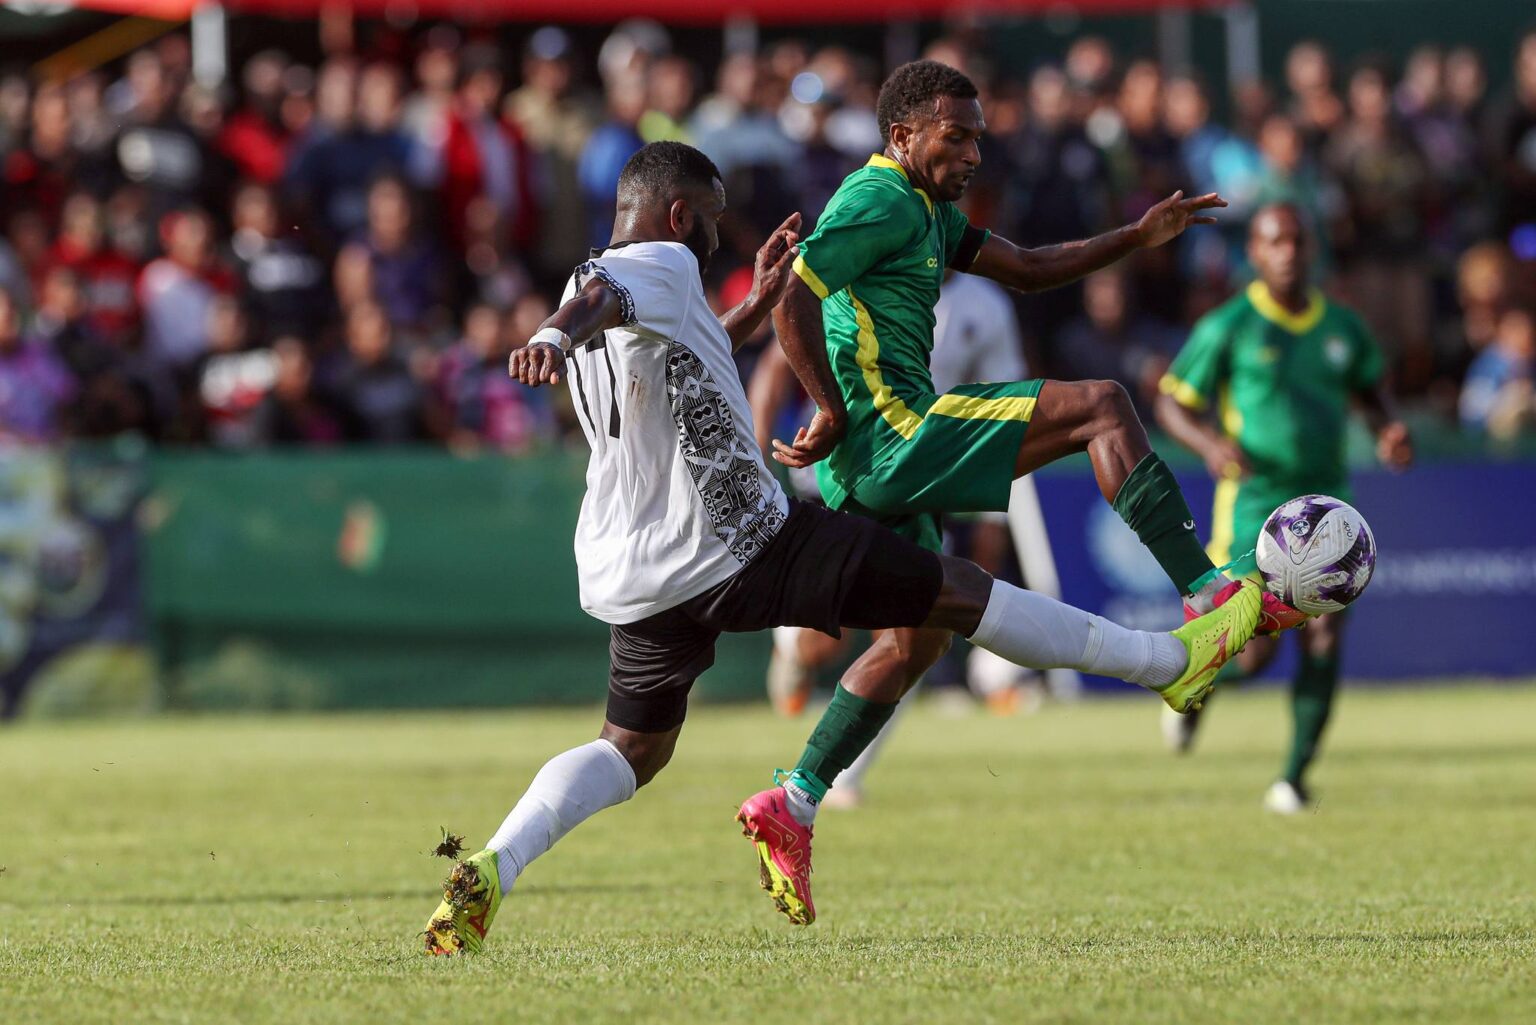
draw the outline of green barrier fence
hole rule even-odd
[[[146,709],[483,707],[546,702],[598,703],[606,692],[607,629],[579,608],[572,537],[584,486],[585,451],[558,451],[519,459],[457,458],[438,450],[279,451],[235,456],[204,451],[155,449],[128,442],[0,454],[0,716]],[[717,666],[700,682],[699,694],[712,699],[759,699],[771,639],[765,634],[722,638]],[[1475,462],[1536,456],[1536,441],[1499,449],[1423,422],[1418,433],[1424,462]],[[1090,472],[1081,456],[1045,469],[1041,481]],[[1370,440],[1358,431],[1350,447],[1358,465],[1370,463]],[[1169,444],[1158,443],[1174,463],[1197,473],[1197,464]]]
[[[231,456],[162,452],[154,459],[151,497],[145,508],[146,592],[155,642],[171,707],[384,708],[505,705],[538,702],[597,702],[606,694],[607,628],[579,608],[572,539],[586,461],[562,452],[516,460],[461,459],[424,451]],[[717,665],[700,683],[696,693],[721,699],[761,695],[770,637],[761,635],[722,638]]]

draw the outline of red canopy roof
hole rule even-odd
[[[225,0],[224,6],[232,11],[294,17],[314,17],[323,9],[348,8],[360,16],[402,15],[412,12],[425,17],[451,17],[467,23],[518,22],[613,22],[642,15],[668,24],[715,25],[743,15],[765,24],[880,22],[961,14],[1041,14],[1074,11],[1081,14],[1144,12],[1161,9],[1192,9],[1227,7],[1233,0],[834,0],[572,0]],[[174,20],[184,19],[205,0],[41,0],[41,2]]]

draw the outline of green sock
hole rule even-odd
[[[840,773],[850,765],[875,738],[894,712],[897,703],[875,703],[852,694],[839,684],[828,707],[812,732],[805,749],[789,780],[808,792],[819,801]]]
[[[1203,582],[1211,580],[1215,569],[1195,533],[1193,516],[1171,471],[1156,453],[1149,453],[1133,468],[1111,505],[1154,556],[1166,574],[1183,595],[1194,593]]]
[[[1314,758],[1328,719],[1339,673],[1339,661],[1336,655],[1318,657],[1303,656],[1293,681],[1292,698],[1293,738],[1283,777],[1287,781],[1299,787],[1306,769]]]

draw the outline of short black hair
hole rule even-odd
[[[888,143],[892,124],[904,121],[915,113],[934,106],[941,97],[947,96],[963,99],[975,99],[979,91],[968,77],[955,68],[936,61],[924,59],[901,65],[890,75],[882,86],[877,101],[877,118],[882,139]]]
[[[1255,210],[1250,220],[1250,227],[1249,234],[1252,238],[1260,217],[1267,214],[1285,214],[1294,218],[1300,227],[1303,235],[1311,238],[1311,226],[1304,212],[1297,203],[1286,199],[1267,203]]]
[[[650,196],[672,196],[678,188],[696,186],[709,190],[716,179],[724,179],[719,170],[705,154],[693,147],[679,142],[661,141],[645,145],[630,157],[622,169],[618,182],[618,194],[621,199],[638,200]]]

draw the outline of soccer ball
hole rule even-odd
[[[1373,534],[1361,514],[1345,502],[1326,495],[1306,495],[1284,503],[1267,518],[1257,542],[1256,559],[1267,589],[1284,603],[1311,616],[1342,610],[1362,594],[1371,579],[1377,555]]]

